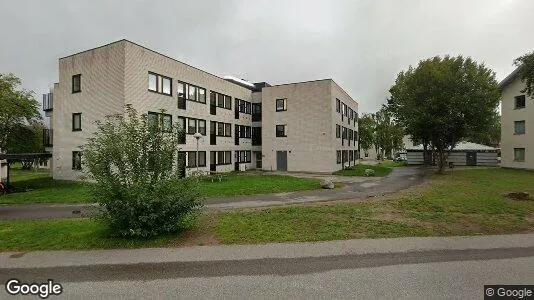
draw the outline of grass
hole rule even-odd
[[[58,220],[34,220],[0,221],[0,249],[19,250],[43,250],[66,249],[118,248],[156,247],[165,245],[169,239],[168,237],[160,237],[153,239],[136,239],[110,238],[103,225],[91,219],[62,219]]]
[[[262,175],[231,173],[226,175],[224,180],[220,182],[216,181],[212,182],[208,180],[201,181],[200,186],[204,197],[219,197],[245,195],[262,194],[296,191],[317,189],[321,189],[321,181],[314,179],[302,178],[298,178],[290,176],[272,175]]]
[[[15,192],[4,196],[0,196],[0,204],[11,204],[15,203],[19,204],[38,203],[87,203],[91,201],[89,190],[86,184],[81,182],[67,181],[53,181],[50,171],[32,171],[13,169],[11,171],[11,183],[14,187]]]
[[[15,192],[4,196],[0,196],[0,204],[19,204],[42,203],[89,203],[93,202],[91,198],[88,183],[69,181],[54,181],[49,171],[28,171],[16,169],[11,169],[11,182],[15,189]],[[217,181],[213,182],[206,180],[200,182],[200,187],[204,197],[225,197],[243,195],[263,194],[318,189],[322,188],[320,181],[315,179],[299,178],[289,176],[269,175],[259,175],[262,173],[228,173],[221,182]]]
[[[443,175],[432,175],[426,183],[403,192],[379,199],[356,202],[299,205],[227,212],[204,212],[201,217],[199,227],[174,237],[165,237],[147,241],[139,240],[131,241],[107,238],[104,228],[93,220],[83,219],[26,221],[0,221],[0,250],[21,249],[25,250],[46,249],[125,248],[152,246],[173,246],[219,244],[235,244],[300,241],[319,241],[360,238],[382,238],[416,236],[440,236],[519,233],[534,232],[534,199],[523,201],[510,200],[502,196],[503,192],[524,191],[534,195],[534,172],[506,169],[469,169]]]
[[[337,175],[348,176],[365,176],[364,174],[366,169],[371,169],[375,171],[375,175],[373,176],[379,177],[383,177],[389,175],[393,169],[393,168],[398,167],[406,166],[406,162],[398,162],[389,160],[387,161],[383,161],[375,165],[361,164],[356,165],[350,168],[352,169],[341,170],[333,173]]]

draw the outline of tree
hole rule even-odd
[[[363,114],[358,120],[359,143],[360,148],[366,151],[370,149],[374,143],[374,122],[373,118],[371,114]]]
[[[401,126],[396,123],[391,114],[384,105],[380,110],[373,114],[374,126],[374,137],[375,149],[380,158],[391,157],[394,150],[402,149],[403,145],[403,141],[404,131]]]
[[[534,99],[534,51],[533,51],[515,59],[514,63],[519,69],[519,75],[521,80],[525,83],[526,87],[522,92],[525,92],[529,96]]]
[[[44,152],[43,139],[43,131],[46,127],[40,122],[36,121],[32,121],[29,125],[18,124],[14,126],[13,130],[8,139],[7,148],[7,152],[12,153],[39,153]],[[22,162],[23,169],[30,169],[33,165],[35,161],[31,159]]]
[[[114,233],[121,236],[138,237],[145,237],[176,232],[185,228],[201,207],[198,179],[192,178],[182,178],[183,162],[179,153],[179,142],[184,129],[167,123],[162,113],[155,119],[148,119],[147,115],[140,115],[128,105],[125,115],[108,116],[105,121],[98,123],[98,129],[83,147],[83,166],[95,184],[90,185],[93,197],[104,209],[100,217]]]
[[[436,57],[420,61],[416,69],[410,66],[408,70],[399,73],[394,85],[390,89],[391,96],[388,100],[388,110],[392,112],[396,119],[415,140],[422,141],[425,148],[428,146],[438,154],[438,172],[442,174],[448,152],[452,150],[458,142],[465,138],[488,130],[493,120],[495,111],[499,102],[500,94],[494,72],[470,58],[445,56],[444,58]]]
[[[39,111],[39,104],[34,97],[34,92],[18,88],[21,84],[21,80],[13,74],[0,74],[0,150],[8,152],[11,147],[15,147],[15,145],[9,145],[8,141],[13,140],[12,136],[17,129],[33,121],[41,119]]]
[[[471,133],[466,139],[468,141],[485,145],[491,146],[498,145],[501,139],[501,128],[500,115],[496,112],[494,112],[491,123],[490,124],[486,131],[476,132]]]

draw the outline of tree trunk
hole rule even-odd
[[[444,173],[445,159],[445,151],[443,149],[439,149],[438,152],[439,157],[438,166],[438,174],[442,174]]]

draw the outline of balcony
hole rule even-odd
[[[49,93],[47,94],[43,94],[43,101],[42,108],[43,106],[43,111],[47,112],[53,110],[53,93]]]
[[[46,147],[52,147],[53,145],[53,130],[51,129],[43,129],[43,146]]]

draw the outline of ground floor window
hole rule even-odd
[[[197,165],[197,152],[195,151],[188,151],[187,154],[187,165],[185,165],[189,168],[196,167]],[[204,151],[199,151],[198,154],[198,167],[202,167],[206,166],[206,152]]]
[[[524,162],[525,158],[525,148],[514,148],[514,161],[520,162]]]
[[[340,164],[341,162],[341,151],[339,150],[337,151],[336,152],[336,160],[337,164]]]
[[[75,170],[81,170],[82,168],[82,160],[81,162],[82,156],[82,152],[80,151],[72,151],[72,169]]]

